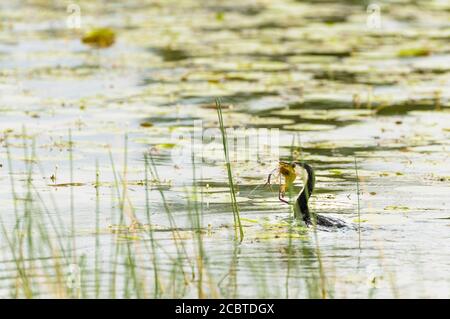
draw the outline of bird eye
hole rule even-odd
[[[291,167],[294,168],[296,167],[296,164],[295,163],[291,163]]]

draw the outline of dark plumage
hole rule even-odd
[[[327,227],[334,227],[339,228],[346,227],[346,223],[340,219],[322,216],[322,215],[311,213],[308,206],[308,201],[314,189],[315,183],[315,175],[314,170],[309,164],[300,162],[293,162],[291,164],[293,168],[297,165],[303,168],[307,173],[307,180],[306,185],[303,189],[299,194],[296,200],[295,209],[295,217],[304,221],[307,226],[316,224],[315,225]]]

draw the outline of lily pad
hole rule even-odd
[[[116,38],[116,34],[115,33],[112,29],[108,28],[96,28],[98,29],[93,29],[88,32],[84,34],[81,41],[85,44],[91,46],[95,48],[106,48],[112,46],[114,43]]]

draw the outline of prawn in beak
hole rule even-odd
[[[271,185],[271,178],[275,171],[279,171],[275,178],[279,178],[280,187],[279,190],[279,195],[278,197],[281,202],[288,203],[284,198],[287,190],[291,188],[294,182],[297,177],[297,174],[295,169],[296,165],[295,163],[279,162],[278,168],[274,169],[268,176],[267,180],[266,185]],[[282,183],[282,178],[284,178],[284,183]]]

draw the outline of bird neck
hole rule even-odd
[[[298,215],[301,215],[301,217],[307,224],[311,222],[311,216],[308,205],[308,201],[314,189],[315,180],[315,176],[313,168],[309,165],[305,163],[297,163],[306,170],[307,174],[307,180],[305,186],[299,194],[296,201],[297,205]]]

